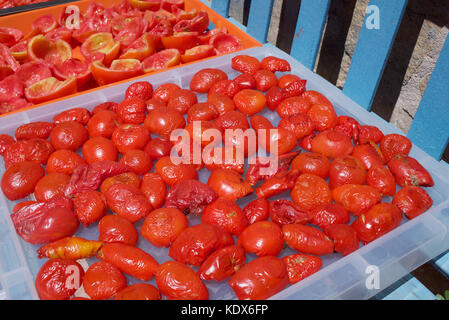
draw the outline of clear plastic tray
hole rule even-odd
[[[449,224],[449,173],[446,167],[414,145],[410,154],[417,159],[427,168],[434,178],[435,186],[427,189],[434,201],[434,206],[426,213],[411,221],[404,219],[401,226],[366,246],[345,257],[335,253],[323,257],[323,266],[320,271],[298,283],[287,287],[271,299],[365,299],[369,298],[419,266],[449,248],[449,239],[447,231]],[[309,70],[279,49],[269,46],[260,48],[254,48],[149,76],[137,80],[148,80],[156,87],[167,82],[173,82],[183,87],[188,87],[190,80],[196,71],[207,67],[220,68],[229,74],[230,78],[238,74],[230,68],[232,56],[239,54],[249,54],[261,59],[266,56],[273,55],[287,59],[291,63],[293,73],[307,79],[307,89],[318,90],[331,100],[338,114],[350,115],[362,123],[378,126],[385,134],[401,132],[375,115],[363,109],[346,96],[337,88]],[[37,295],[34,286],[34,278],[39,268],[46,260],[37,258],[36,249],[40,246],[30,245],[19,238],[15,231],[9,215],[16,202],[9,201],[0,192],[0,299],[36,299]],[[64,110],[76,107],[84,107],[90,109],[104,101],[120,101],[123,97],[126,89],[132,81],[123,83],[15,114],[0,118],[0,132],[13,135],[17,126],[32,121],[51,121],[54,115]],[[219,283],[207,282],[211,299],[235,299],[235,295],[226,282]],[[145,239],[140,239],[138,246],[149,252],[161,263],[170,259],[167,255],[168,249],[154,248]],[[80,227],[78,236],[94,239],[98,238],[97,225],[93,224],[88,228]],[[379,287],[367,285],[375,283],[371,281],[372,269],[366,267],[375,265],[379,271]],[[275,125],[278,121],[277,114],[265,110],[262,114],[266,115]],[[199,172],[200,181],[206,182],[209,173],[204,169]],[[243,206],[254,198],[255,194],[238,201]],[[81,262],[86,267],[97,259],[92,258]],[[292,249],[286,249],[280,255],[284,256],[293,253]],[[198,223],[199,219],[189,217],[191,225]],[[138,281],[132,277],[128,277],[129,285]],[[4,173],[4,164],[0,162],[0,174]],[[199,100],[204,101],[206,97],[199,94]],[[76,295],[85,295],[81,288]],[[139,229],[142,223],[140,220],[135,226]],[[249,260],[254,259],[253,255],[248,255]],[[281,198],[286,195],[280,195],[276,198]],[[154,284],[154,279],[148,282]]]

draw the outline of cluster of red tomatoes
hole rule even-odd
[[[198,10],[184,11],[184,0],[123,0],[120,4],[107,8],[93,1],[84,13],[79,13],[79,21],[75,21],[71,10],[63,10],[58,20],[52,15],[44,15],[32,23],[32,31],[26,35],[18,29],[6,27],[0,28],[0,115],[35,104],[58,98],[99,85],[103,85],[148,73],[215,55],[232,52],[243,48],[240,40],[227,32],[225,27],[208,31],[209,19],[207,12]]]
[[[0,3],[0,9],[4,9],[16,7],[26,5],[51,1],[52,0],[1,0]]]
[[[68,267],[76,270],[85,292],[91,299],[161,299],[161,294],[170,299],[206,299],[210,296],[204,281],[226,281],[239,299],[265,299],[318,271],[322,265],[321,256],[334,253],[347,255],[397,227],[405,215],[410,220],[432,207],[432,200],[424,189],[433,185],[432,177],[409,153],[413,144],[404,136],[396,134],[384,135],[377,127],[359,124],[354,118],[336,115],[331,101],[318,92],[305,89],[306,81],[288,72],[291,68],[286,60],[270,56],[260,60],[244,54],[232,58],[232,67],[242,73],[231,80],[223,70],[209,68],[198,71],[190,81],[190,91],[172,83],[164,84],[154,90],[149,82],[137,82],[128,87],[124,101],[102,103],[91,110],[76,107],[56,115],[53,122],[32,122],[18,127],[14,137],[0,135],[0,152],[4,158],[6,170],[1,180],[1,188],[8,199],[16,201],[34,193],[35,201],[22,201],[14,207],[11,217],[19,237],[32,244],[44,244],[37,250],[40,258],[49,258],[36,276],[36,287],[41,299],[70,299],[78,288],[63,285],[71,274],[66,272]],[[199,121],[203,128],[214,128],[222,132],[228,129],[265,129],[270,133],[257,141],[268,150],[274,140],[279,144],[273,151],[279,165],[270,173],[262,171],[266,163],[258,156],[247,167],[236,158],[223,164],[206,161],[196,164],[174,161],[192,154],[170,154],[173,145],[181,142],[168,140],[173,130],[185,128],[188,133],[194,121]],[[135,246],[140,236],[154,246],[169,248],[170,261],[159,263],[147,252]],[[92,241],[75,236],[80,222],[86,227],[98,226],[99,238]],[[277,127],[259,113],[267,107],[279,114],[281,119]],[[143,281],[155,278],[157,287],[143,283],[128,286],[124,273]],[[210,142],[201,132],[190,136],[191,142],[205,148]],[[85,271],[76,260],[95,256],[99,259]],[[242,208],[235,202],[254,192],[258,197]],[[211,172],[206,184],[198,180],[198,171],[204,167]],[[201,223],[191,226],[186,215],[201,216]],[[232,140],[225,148],[240,148],[243,140]],[[282,253],[285,244],[298,252],[290,255]],[[197,93],[208,93],[206,102],[198,102]],[[392,203],[382,202],[384,196],[393,196]],[[144,219],[139,232],[134,224]],[[224,149],[216,142],[215,153]],[[254,156],[247,147],[245,157]],[[248,254],[256,258],[247,263]],[[298,145],[307,151],[299,152]]]

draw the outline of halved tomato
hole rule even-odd
[[[4,27],[0,27],[0,43],[1,43],[9,47],[13,46],[15,44],[21,40],[24,36],[23,32],[19,30],[14,28]]]
[[[72,77],[76,77],[77,87],[80,88],[90,80],[92,75],[89,65],[84,62],[76,58],[72,58],[65,61],[61,64],[56,64],[58,65],[53,66],[53,71],[56,77],[60,80],[66,80]]]
[[[119,59],[112,61],[110,68],[108,68],[103,64],[99,61],[94,61],[91,65],[92,74],[94,78],[99,85],[103,85],[126,79],[137,76],[143,74],[142,64],[139,60],[135,59]]]
[[[191,11],[186,11],[177,7],[172,7],[172,12],[176,17],[177,20],[176,21],[178,22],[182,20],[189,20],[194,18],[198,13],[199,12],[195,9],[189,10]]]
[[[197,32],[201,34],[205,31],[206,31],[209,25],[209,18],[207,12],[203,11],[200,11],[195,17],[189,20],[182,20],[176,23],[173,28],[174,32],[186,32],[188,31]]]
[[[178,49],[166,49],[154,54],[147,58],[143,62],[143,69],[145,73],[152,72],[163,69],[180,64],[181,60],[181,55]]]
[[[56,18],[52,15],[48,14],[43,16],[42,16],[35,20],[32,24],[32,30],[31,34],[34,35],[41,33],[41,34],[45,34],[49,32],[58,27],[58,24]]]
[[[9,100],[13,98],[19,98],[23,97],[24,90],[23,85],[18,76],[16,75],[11,75],[0,81],[0,102],[8,101]]]
[[[120,43],[114,40],[112,33],[102,32],[91,35],[81,46],[80,49],[81,53],[89,62],[96,61],[101,61],[104,65],[109,66],[118,54],[120,50]]]
[[[203,34],[199,36],[200,41],[204,44],[210,44],[210,39],[214,36],[218,34],[227,34],[228,32],[226,28],[224,27],[220,28],[217,28],[210,30]]]
[[[135,12],[131,12],[126,14],[118,15],[112,19],[112,35],[116,36],[123,31],[125,31],[138,34],[139,36],[143,33],[147,26],[147,21],[144,19],[142,19],[142,14],[137,11]]]
[[[167,10],[163,9],[160,9],[154,12],[156,19],[167,19],[173,26],[176,22],[176,16],[170,12],[171,10],[171,8]]]
[[[26,87],[28,87],[39,81],[47,78],[52,76],[51,70],[47,63],[40,61],[30,61],[20,66],[16,73],[16,74],[24,85]]]
[[[69,95],[77,92],[76,78],[70,78],[64,81],[60,81],[54,77],[50,77],[35,83],[31,86],[25,89],[25,96],[27,100],[35,104],[41,103],[47,101]]]
[[[43,35],[37,35],[30,40],[27,47],[28,57],[32,60],[43,60],[51,64],[56,64],[61,63],[68,59],[72,58],[72,50],[70,44],[63,40],[51,41]]]
[[[20,66],[20,65],[10,53],[8,47],[3,44],[0,44],[0,80],[14,73]]]
[[[28,41],[25,40],[21,41],[9,48],[10,53],[19,63],[23,63],[28,59],[27,46],[27,42]]]
[[[149,56],[154,53],[155,53],[156,49],[155,43],[152,37],[148,33],[144,33],[141,37],[136,40],[120,55],[119,59],[136,59],[141,61]]]
[[[215,48],[217,54],[226,54],[232,52],[234,52],[238,50],[243,49],[243,46],[240,40],[236,37],[230,34],[228,34],[218,33],[211,37],[209,44],[213,45]]]
[[[161,8],[169,11],[172,12],[173,5],[181,9],[184,9],[184,0],[162,0],[161,7]]]
[[[184,51],[196,46],[201,43],[198,37],[198,32],[180,32],[166,37],[161,37],[162,45],[163,43],[164,48],[169,49],[177,49],[181,51]]]
[[[45,34],[45,37],[51,41],[63,40],[69,43],[71,41],[72,35],[72,31],[66,27],[64,25],[63,27],[59,27]]]
[[[199,45],[185,51],[185,52],[182,56],[181,54],[181,59],[183,63],[187,63],[193,61],[201,59],[215,55],[215,51],[213,46],[211,45]]]
[[[154,11],[159,10],[161,2],[161,0],[130,0],[129,2],[132,7],[135,8],[139,9],[143,11],[145,10],[149,10]]]
[[[4,114],[27,107],[31,106],[32,104],[27,101],[26,99],[22,98],[13,98],[6,101],[0,103],[0,114]]]

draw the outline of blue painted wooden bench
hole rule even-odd
[[[365,18],[352,59],[349,71],[343,88],[343,92],[367,110],[370,110],[373,101],[407,4],[407,0],[386,1],[382,0],[371,0]],[[448,143],[449,103],[449,38],[445,43],[410,129],[408,136],[413,142],[439,161]],[[316,61],[326,21],[331,0],[302,0],[301,2],[290,54],[308,68],[313,69]],[[229,17],[229,10],[230,0],[214,0],[210,3],[204,0],[203,2],[241,28],[262,43],[266,42],[274,0],[255,0],[251,1],[247,26],[243,25],[234,19]],[[415,277],[408,275],[376,296],[377,299],[420,299],[424,300],[435,299],[435,294],[428,289]],[[434,259],[432,263],[444,273],[449,276],[449,251]],[[379,13],[381,28],[368,27],[370,17],[376,9]]]

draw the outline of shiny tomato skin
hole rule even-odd
[[[265,257],[260,257],[250,262],[243,267],[229,279],[228,284],[234,291],[239,300],[263,300],[268,298],[284,289],[289,282],[287,270],[285,263],[279,258],[272,256],[263,256]]]
[[[118,158],[118,152],[116,147],[112,141],[103,137],[100,136],[89,139],[83,145],[82,149],[82,153],[84,158],[88,164],[94,163],[94,162],[107,160],[116,161]]]
[[[138,97],[133,97],[125,98],[118,106],[116,110],[117,115],[119,116],[124,123],[140,124],[144,122],[145,118],[146,105],[144,100]]]
[[[190,90],[200,93],[208,93],[211,87],[217,82],[221,80],[227,80],[228,78],[227,74],[223,71],[219,69],[211,68],[207,68],[200,70],[195,74],[190,82]]]
[[[190,107],[187,112],[187,122],[195,121],[195,120],[199,121],[203,120],[204,121],[209,121],[213,120],[219,116],[219,114],[215,106],[210,103],[204,102],[206,103],[197,103]]]
[[[226,129],[240,129],[245,130],[250,128],[250,126],[247,118],[245,114],[239,111],[235,110],[231,110],[219,116],[214,122],[224,134]]]
[[[324,155],[329,158],[335,158],[339,156],[350,155],[353,150],[353,146],[351,141],[349,137],[339,132],[335,131],[328,130],[320,133],[313,138],[311,142],[311,151],[316,153],[320,153]]]
[[[276,110],[276,109],[281,102],[286,98],[284,94],[281,89],[277,86],[272,86],[265,94],[266,99],[268,108],[272,111]]]
[[[256,90],[250,89],[245,89],[240,91],[233,97],[234,103],[238,110],[242,112],[247,115],[252,115],[257,113],[261,111],[265,108],[266,103],[266,99],[264,95],[260,92]]]
[[[47,173],[61,173],[69,175],[73,173],[74,168],[79,165],[86,164],[88,163],[78,154],[71,150],[61,149],[52,153],[48,159],[46,169]]]
[[[292,284],[296,283],[302,280],[316,272],[321,269],[322,263],[321,257],[314,256],[298,253],[281,258],[286,265],[289,278],[289,282]]]
[[[15,134],[16,139],[19,140],[29,139],[36,138],[47,139],[54,127],[54,124],[50,122],[43,122],[33,122],[21,125],[16,129]]]
[[[226,198],[217,198],[215,201],[206,206],[201,216],[201,222],[205,224],[209,224],[216,225],[223,228],[223,229],[231,234],[236,236],[240,235],[243,231],[248,225],[248,222],[245,215],[240,207],[232,201]]]
[[[208,93],[209,94],[215,93],[219,93],[228,96],[229,98],[233,98],[235,94],[237,94],[240,90],[240,88],[237,82],[233,80],[228,79],[226,80],[221,80],[214,83],[211,87]]]
[[[15,141],[16,140],[12,137],[8,135],[4,134],[0,134],[0,155],[3,155],[8,145],[10,145],[14,143]]]
[[[115,242],[127,244],[133,246],[137,245],[138,237],[138,233],[136,229],[132,223],[118,215],[107,215],[100,219],[98,226],[99,235],[98,240],[107,243],[113,243]]]
[[[248,226],[241,234],[238,239],[237,244],[241,246],[249,253],[254,253],[258,256],[277,256],[281,252],[284,242],[281,227],[272,221],[259,221]]]
[[[81,285],[84,275],[84,271],[80,264],[73,260],[69,259],[49,259],[40,269],[36,275],[35,286],[40,299],[45,300],[68,300]],[[71,279],[69,278],[75,279],[76,283],[73,283],[73,287],[69,287],[66,285]]]
[[[3,156],[5,167],[7,169],[13,164],[26,160],[27,161],[34,161],[44,165],[46,164],[49,157],[55,150],[51,143],[46,140],[38,138],[35,138],[27,140],[20,140],[10,144],[6,147]]]
[[[333,253],[334,249],[334,244],[331,239],[326,236],[323,232],[313,227],[300,224],[288,224],[281,227],[284,236],[284,240],[288,246],[300,252],[308,254],[320,255],[324,255],[328,254]]]
[[[54,116],[53,119],[54,123],[57,124],[65,122],[73,121],[78,122],[83,125],[86,125],[90,119],[91,118],[91,114],[89,110],[84,108],[73,108],[68,110],[67,110],[60,113]]]
[[[246,205],[243,209],[243,211],[247,218],[249,224],[252,224],[259,221],[263,221],[268,219],[269,215],[269,203],[267,199],[265,198],[259,198],[257,199],[252,201]]]
[[[323,230],[327,236],[332,239],[334,243],[334,247],[335,251],[345,256],[355,251],[359,248],[359,240],[357,234],[354,229],[350,226],[346,224],[333,224],[328,226]]]
[[[106,200],[104,196],[101,192],[97,191],[88,191],[86,192],[78,193],[73,200],[75,213],[82,224],[86,227],[90,226],[89,225],[98,221],[107,213],[107,205]]]
[[[147,143],[144,148],[144,151],[149,155],[152,160],[156,160],[166,156],[170,155],[170,152],[173,146],[172,142],[170,140],[159,137],[156,137],[147,142]]]
[[[304,114],[295,114],[297,115],[292,115],[286,118],[282,118],[279,123],[279,127],[287,130],[291,132],[295,135],[296,139],[299,140],[306,136],[311,134],[314,132],[315,126],[313,122],[310,117]]]
[[[358,238],[365,244],[371,242],[394,229],[401,224],[402,217],[402,213],[395,205],[388,203],[379,203],[370,208],[367,212],[359,216],[351,225],[357,233]]]
[[[268,70],[263,70],[263,69],[255,72],[254,76],[256,83],[256,89],[263,92],[269,91],[268,90],[273,87],[276,86],[278,81],[276,75],[272,72]]]
[[[83,281],[83,287],[88,296],[92,299],[97,300],[105,300],[113,297],[127,286],[127,282],[126,278],[120,270],[109,262],[103,261],[101,260],[91,265],[86,272]]]
[[[415,186],[406,186],[400,190],[395,194],[393,198],[392,203],[397,207],[405,214],[408,219],[412,219],[420,215],[425,212],[433,205],[433,201],[429,194],[422,188]]]
[[[352,156],[360,160],[364,165],[368,171],[372,166],[381,166],[385,165],[385,160],[378,146],[374,142],[369,141],[368,143],[360,145],[355,146],[352,153]]]
[[[107,138],[111,138],[113,133],[115,129],[123,123],[121,119],[115,112],[108,110],[101,110],[94,114],[87,124],[88,131],[91,138],[95,137],[99,137],[99,136]]]
[[[296,206],[293,202],[286,199],[279,199],[274,201],[270,202],[269,212],[271,221],[276,223],[281,226],[285,224],[295,224],[293,223],[303,224],[308,223],[312,218],[309,212],[303,211]]]
[[[346,184],[332,190],[332,196],[334,200],[344,206],[346,210],[350,212],[354,215],[358,216],[366,212],[373,206],[377,203],[381,201],[382,197],[381,193],[375,188],[367,185]]]
[[[55,196],[60,195],[64,195],[64,189],[70,180],[70,176],[65,174],[59,173],[49,173],[40,179],[37,183],[34,190],[34,195],[37,201],[42,202],[50,199]]]
[[[253,75],[247,74],[242,74],[234,78],[234,81],[238,83],[239,87],[243,90],[244,89],[255,89],[256,87],[256,80]]]
[[[179,86],[173,83],[167,83],[162,85],[155,90],[153,94],[153,98],[155,98],[167,103],[173,92],[181,88]]]
[[[281,127],[276,127],[278,128],[269,129],[264,140],[262,136],[259,136],[259,142],[263,148],[271,154],[276,155],[282,155],[290,152],[296,147],[297,143],[297,139],[293,133]]]
[[[235,109],[235,106],[233,100],[227,96],[219,93],[210,93],[212,94],[208,94],[207,102],[212,104],[217,110],[219,112],[219,116],[224,114],[228,111],[231,111]]]
[[[337,203],[331,203],[318,207],[311,211],[312,220],[311,223],[318,226],[319,228],[323,229],[328,226],[334,224],[341,224],[348,223],[350,219],[350,216],[348,212],[341,204]]]
[[[357,128],[358,133],[357,139],[359,144],[361,145],[367,143],[371,141],[373,143],[377,145],[382,139],[384,135],[383,134],[377,127],[368,125],[358,125]]]
[[[411,141],[406,137],[402,135],[398,134],[389,134],[384,136],[380,142],[380,149],[385,158],[385,161],[388,162],[394,157],[399,154],[408,155],[412,147]]]
[[[262,129],[268,130],[273,128],[273,126],[271,122],[268,119],[263,116],[259,115],[255,115],[251,117],[250,118],[251,127],[255,130],[257,135],[257,130]]]
[[[97,257],[110,263],[117,267],[123,272],[132,276],[140,280],[147,281],[153,278],[159,265],[157,261],[148,253],[137,247],[121,243],[109,243],[102,246],[98,252]]]
[[[161,176],[156,173],[152,172],[147,172],[149,173],[144,174],[142,178],[142,182],[140,186],[141,190],[148,199],[150,203],[154,209],[160,208],[163,204],[165,200],[166,194],[166,186]]]
[[[241,176],[241,175],[232,170],[228,169],[216,169],[211,172],[207,184],[217,193],[219,197],[223,197],[228,199],[234,201],[249,194],[253,192],[251,185],[245,180]]]
[[[146,110],[148,113],[157,108],[162,107],[166,107],[167,105],[168,104],[160,100],[155,98],[152,98],[146,101]]]
[[[308,173],[316,175],[322,178],[327,178],[329,174],[330,164],[331,164],[328,158],[322,154],[310,152],[300,154],[294,158],[291,164],[291,170],[298,170],[302,173]]]
[[[232,69],[239,71],[244,74],[248,74],[253,75],[260,69],[260,63],[258,59],[254,57],[247,55],[238,55],[234,57],[233,56],[231,63]]]
[[[145,101],[150,100],[148,99],[152,98],[153,92],[153,87],[151,83],[147,81],[140,81],[132,84],[128,87],[125,93],[125,98],[136,97],[137,97]]]
[[[333,107],[326,104],[312,104],[307,114],[311,119],[314,122],[316,130],[322,132],[334,128],[337,124],[338,117]]]
[[[156,275],[156,282],[159,289],[169,300],[207,300],[209,297],[208,289],[204,284],[197,273],[192,269],[183,263],[176,261],[168,261],[160,265]]]
[[[373,165],[368,171],[366,180],[366,184],[375,188],[379,190],[383,196],[391,196],[395,195],[396,191],[396,183],[395,179],[393,175],[388,168],[382,165]]]
[[[146,144],[150,139],[150,131],[146,127],[136,124],[122,124],[115,129],[112,135],[112,141],[120,153],[124,154],[129,151],[134,149],[143,150]]]
[[[151,133],[159,135],[164,138],[169,139],[172,131],[176,129],[181,129],[186,126],[186,122],[182,114],[178,111],[172,108],[165,107],[161,107],[150,112],[145,119],[144,125]]]
[[[20,199],[34,192],[35,187],[39,180],[45,175],[45,171],[39,163],[28,161],[24,161],[13,164],[9,167],[4,173],[1,179],[1,188],[4,194],[8,199],[12,201]]]
[[[169,252],[170,257],[180,262],[195,266],[200,266],[204,261],[213,251],[226,246],[234,244],[234,240],[231,235],[218,226],[206,224],[196,224],[198,225],[189,226],[180,233],[170,247]]]
[[[118,106],[118,103],[108,101],[110,102],[105,102],[101,103],[94,107],[91,113],[93,115],[101,111],[111,111],[115,112]]]
[[[51,143],[56,150],[63,149],[67,149],[75,151],[82,146],[84,142],[88,140],[89,134],[86,128],[81,124],[77,122],[71,121],[70,122],[66,122],[56,125],[52,131],[49,137]]]
[[[132,172],[127,172],[106,178],[101,184],[100,189],[101,193],[105,194],[106,192],[112,185],[120,183],[125,184],[131,185],[137,188],[139,188],[141,184],[141,182],[140,178],[136,173]]]
[[[114,300],[160,300],[161,296],[158,289],[152,285],[145,283],[136,283],[125,288],[119,292],[115,295]]]
[[[277,112],[281,118],[283,118],[300,113],[305,114],[307,114],[311,107],[311,105],[309,101],[302,96],[298,96],[300,97],[292,97],[284,99],[279,103],[276,109]]]
[[[413,185],[427,187],[432,187],[434,184],[432,177],[428,171],[415,159],[406,155],[398,154],[391,159],[388,163],[388,167],[394,176],[397,183],[402,187]]]
[[[181,181],[186,180],[193,179],[197,179],[197,172],[195,168],[192,164],[185,164],[183,163],[175,164],[169,155],[158,160],[155,165],[155,172],[159,174],[167,185],[172,186]]]
[[[273,72],[279,71],[280,72],[284,72],[291,71],[291,67],[288,61],[287,60],[272,56],[267,56],[261,60],[261,62],[260,66],[262,69],[269,70]]]
[[[188,221],[186,217],[182,212],[175,208],[160,208],[155,210],[154,210],[146,217],[140,230],[140,234],[153,245],[157,247],[168,247],[172,244],[182,231],[188,227]]]
[[[142,150],[137,149],[133,149],[126,152],[120,160],[120,162],[126,165],[131,168],[133,172],[139,175],[142,175],[146,173],[153,167],[153,163],[151,159],[147,153]]]
[[[245,254],[245,250],[240,246],[236,245],[232,245],[217,250],[210,255],[201,265],[198,271],[199,276],[203,280],[209,280],[222,281],[233,275],[236,272],[241,269],[245,263],[246,258]]]
[[[330,203],[332,199],[332,195],[328,185],[324,179],[315,175],[306,173],[301,175],[297,178],[294,186],[290,193],[292,199],[299,208],[304,211],[309,211],[314,209],[317,207]]]
[[[184,89],[180,89],[173,92],[167,103],[167,108],[172,108],[176,110],[182,114],[185,114],[188,110],[191,107],[195,104],[199,102],[195,93],[189,90]]]
[[[363,164],[360,160],[354,157],[350,156],[341,156],[335,158],[331,163],[329,171],[329,187],[332,189],[345,184],[364,184],[366,180],[367,173]]]

